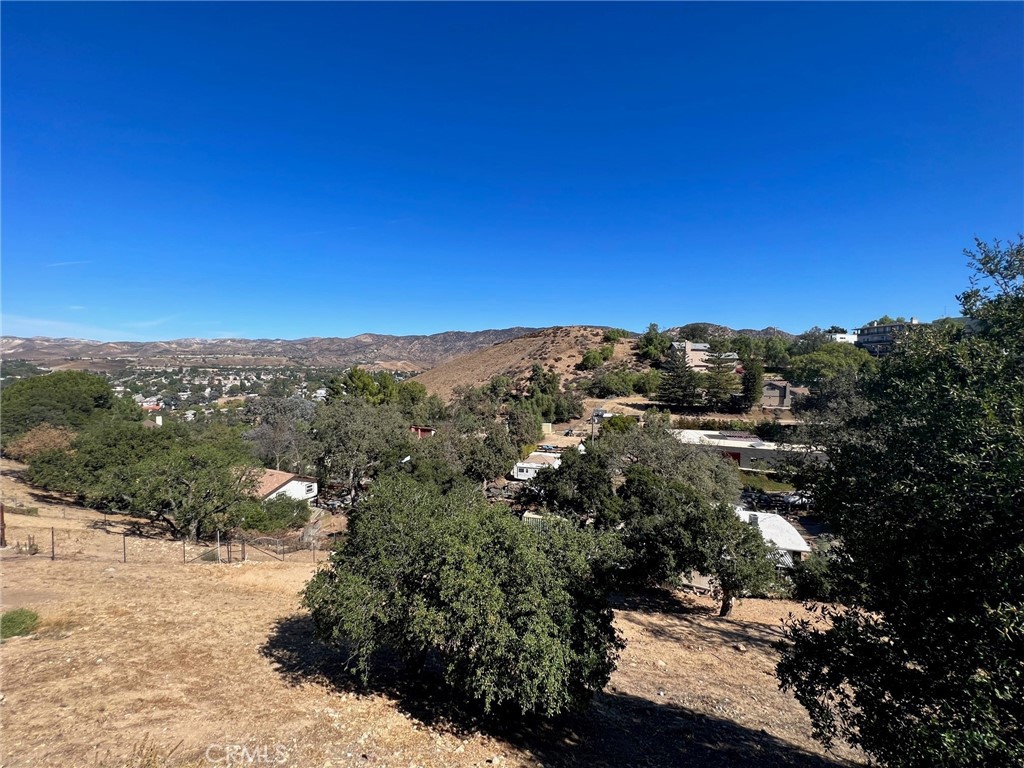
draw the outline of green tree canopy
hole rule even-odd
[[[790,356],[803,355],[811,353],[816,351],[829,342],[828,333],[817,326],[814,326],[795,338],[791,343],[789,349]]]
[[[666,426],[649,414],[645,427],[624,433],[606,433],[595,441],[587,441],[587,452],[602,456],[612,478],[619,482],[632,465],[646,466],[657,476],[669,480],[677,480],[689,486],[702,498],[714,503],[735,503],[739,497],[739,484],[733,463],[691,445],[685,445],[672,435]]]
[[[731,613],[736,597],[745,592],[759,592],[774,584],[775,568],[768,546],[756,528],[741,521],[728,503],[711,503],[683,480],[662,478],[643,465],[634,465],[626,472],[626,481],[619,491],[623,522],[623,543],[629,554],[628,565],[630,579],[644,583],[676,583],[683,574],[696,571],[713,578],[719,586],[722,601],[720,615],[727,616]]]
[[[735,371],[736,357],[729,355],[727,344],[721,340],[711,341],[710,348],[705,358],[708,368],[701,381],[707,404],[712,408],[720,410],[728,410],[732,408],[732,398],[740,389],[740,380]]]
[[[132,508],[163,521],[176,534],[186,534],[193,540],[227,530],[239,524],[244,504],[251,499],[261,471],[251,463],[246,464],[214,442],[201,441],[190,445],[175,445],[169,452],[150,456],[139,463],[131,496]]]
[[[522,491],[517,502],[526,507],[541,505],[548,513],[569,518],[583,524],[594,521],[600,527],[611,527],[619,521],[617,501],[614,494],[609,454],[590,450],[583,454],[573,451],[564,451],[559,469],[543,469]]]
[[[815,385],[843,373],[859,374],[871,372],[876,366],[876,360],[865,350],[848,343],[838,342],[830,342],[822,345],[816,351],[791,358],[788,374],[792,382],[808,385]]]
[[[346,371],[342,376],[332,378],[327,385],[329,402],[345,397],[361,399],[372,405],[377,405],[394,402],[398,399],[399,387],[392,374],[386,371],[380,371],[372,373],[358,366],[354,366]]]
[[[0,409],[2,413],[4,439],[16,437],[41,424],[47,423],[57,427],[66,427],[76,430],[80,429],[99,412],[110,412],[115,398],[109,385],[104,377],[81,371],[63,371],[16,381],[0,391]]]
[[[503,424],[491,423],[486,434],[475,430],[464,432],[454,423],[439,424],[435,435],[425,439],[414,441],[410,450],[411,459],[402,465],[402,471],[411,474],[418,482],[431,484],[443,491],[447,491],[462,483],[469,482],[477,484],[504,476],[519,458],[518,448],[514,446]]]
[[[960,298],[974,328],[921,328],[881,362],[878,372],[821,398],[816,431],[829,459],[811,479],[817,503],[835,530],[842,556],[833,563],[848,585],[842,607],[827,609],[828,622],[793,624],[778,670],[783,686],[793,689],[810,714],[816,735],[827,744],[838,736],[860,746],[880,764],[904,768],[1024,765],[1024,482],[1024,241],[1006,247],[981,245],[969,254],[977,271],[977,284]]]
[[[788,344],[780,336],[772,336],[764,340],[763,358],[766,368],[777,371],[786,366],[789,360]]]
[[[364,484],[383,472],[395,467],[402,458],[410,452],[412,440],[409,420],[396,408],[386,405],[375,406],[360,398],[345,398],[327,404],[318,409],[311,429],[319,476],[326,482],[336,483],[354,499],[364,488]]]
[[[702,375],[687,364],[683,355],[673,349],[669,353],[665,362],[657,394],[658,401],[665,404],[679,408],[691,408],[703,403]]]
[[[763,395],[764,377],[764,368],[759,359],[748,359],[743,362],[743,372],[741,378],[741,395],[739,406],[744,412],[761,404]]]
[[[643,360],[656,363],[660,361],[668,352],[672,344],[672,339],[669,334],[661,331],[656,323],[651,323],[645,333],[638,338],[637,347],[639,357]]]
[[[907,321],[905,317],[901,316],[894,317],[884,314],[884,315],[876,319],[867,322],[863,324],[864,326],[879,325],[888,325],[906,323]]]
[[[544,395],[553,396],[558,394],[561,389],[561,378],[559,374],[552,372],[545,371],[543,367],[538,363],[532,364],[531,374],[529,380],[529,394],[532,396]]]
[[[76,435],[69,450],[53,450],[30,457],[29,479],[38,486],[71,494],[91,506],[118,512],[131,512],[161,521],[175,535],[186,534],[194,539],[234,527],[244,505],[251,500],[258,472],[249,447],[234,429],[219,425],[207,427],[170,423],[158,429],[145,429],[140,423],[109,417],[95,421]]]
[[[619,647],[607,602],[608,580],[595,566],[601,545],[594,533],[554,520],[539,532],[498,508],[487,504],[478,493],[458,489],[445,495],[406,477],[377,483],[354,517],[345,544],[307,585],[304,598],[322,638],[345,645],[351,663],[365,680],[371,675],[371,656],[384,647],[399,654],[413,674],[422,675],[432,657],[445,684],[459,697],[479,705],[484,711],[507,710],[551,716],[584,705],[609,679]]]

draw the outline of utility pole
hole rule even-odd
[[[0,548],[5,548],[7,545],[6,538],[4,512],[4,506],[2,502],[0,502]]]

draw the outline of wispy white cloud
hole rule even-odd
[[[103,341],[123,341],[140,340],[140,335],[122,330],[65,321],[4,314],[0,319],[0,326],[4,335],[27,337],[38,336],[76,338]]]
[[[157,327],[165,324],[176,319],[178,316],[169,316],[155,319],[129,322],[124,323],[125,327],[143,329]]]
[[[83,261],[66,261],[51,263],[45,266],[49,268],[60,267],[65,267],[79,265],[85,265],[93,263],[87,259]]]

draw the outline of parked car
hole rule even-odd
[[[793,507],[805,508],[811,506],[812,500],[810,496],[801,493],[785,494],[782,499],[786,504]]]

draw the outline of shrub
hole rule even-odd
[[[0,616],[0,640],[16,636],[22,636],[30,634],[36,629],[39,621],[39,615],[26,607],[3,612]]]
[[[11,507],[6,509],[6,513],[38,517],[39,515],[39,509],[36,507],[24,507],[18,506],[16,507]]]
[[[593,370],[598,368],[603,364],[604,360],[599,349],[589,349],[583,356],[582,360],[577,365],[578,370]]]
[[[307,502],[285,496],[280,496],[246,507],[244,511],[244,520],[241,526],[248,530],[270,533],[286,529],[302,527],[308,523],[311,514],[311,510]]]
[[[790,574],[794,586],[793,597],[800,600],[832,602],[839,600],[843,597],[837,565],[838,551],[830,539],[826,538],[819,542],[818,548],[806,559],[796,564]]]
[[[24,434],[4,445],[4,454],[14,460],[23,462],[31,460],[36,455],[49,451],[65,451],[70,448],[75,435],[71,430],[43,423],[34,427]]]
[[[679,429],[728,431],[751,432],[756,433],[759,427],[758,423],[751,421],[735,419],[733,420],[725,419],[690,417],[683,416],[676,419],[675,427]]]
[[[606,343],[613,343],[621,339],[629,338],[633,335],[630,332],[620,328],[607,329],[603,336],[602,341]]]
[[[348,538],[333,556],[329,567],[317,573],[305,588],[304,603],[311,610],[320,637],[345,646],[349,658],[364,681],[371,676],[373,654],[386,647],[401,656],[412,675],[421,675],[433,659],[446,686],[457,696],[488,711],[507,709],[550,716],[584,705],[608,681],[619,646],[607,601],[607,581],[594,565],[600,548],[596,535],[556,519],[537,532],[500,507],[488,505],[476,490],[458,489],[446,495],[403,476],[379,481],[367,502],[353,515]]]
[[[595,397],[603,398],[633,394],[636,374],[624,369],[615,369],[596,377],[584,385],[587,392]]]
[[[638,422],[635,418],[617,414],[605,421],[602,425],[602,435],[606,431],[616,433],[624,433],[637,428]]]

